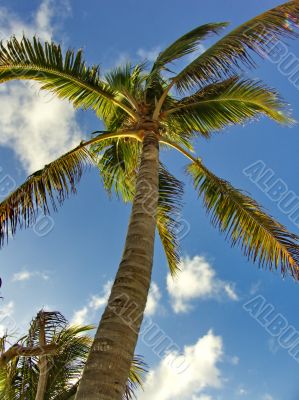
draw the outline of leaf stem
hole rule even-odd
[[[191,153],[190,153],[185,149],[174,142],[169,140],[165,138],[161,138],[159,139],[160,143],[163,143],[175,149],[181,153],[190,160],[195,163],[199,163],[197,162],[200,161],[200,158],[197,158],[193,157]]]

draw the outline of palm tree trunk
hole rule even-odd
[[[48,367],[47,356],[42,354],[39,358],[39,377],[36,395],[34,400],[44,400],[46,391],[48,376]],[[40,313],[39,318],[39,322],[40,326],[39,331],[39,342],[40,346],[47,346],[46,339],[45,324],[45,320],[43,314],[44,313]]]
[[[153,259],[158,195],[159,146],[157,135],[153,132],[146,132],[144,136],[143,149],[136,186],[136,194],[134,200],[122,259],[116,277],[107,306],[103,315],[90,352],[76,396],[75,400],[121,400],[124,393],[145,308],[150,285]]]

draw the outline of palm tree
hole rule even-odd
[[[0,339],[0,397],[4,400],[71,400],[75,397],[86,360],[93,340],[85,334],[94,326],[69,326],[62,314],[58,312],[48,312],[41,310],[31,322],[28,333],[17,341],[14,345],[8,348],[9,339],[7,335]],[[135,356],[131,368],[123,400],[133,400],[137,388],[142,387],[143,375],[147,367],[140,356]]]
[[[181,206],[182,184],[159,161],[159,152],[165,148],[175,149],[188,159],[187,174],[192,177],[195,187],[212,222],[233,245],[239,245],[245,256],[262,266],[281,270],[282,274],[289,274],[298,280],[299,256],[298,237],[268,215],[254,200],[211,172],[194,153],[192,143],[199,137],[210,138],[212,133],[231,125],[240,124],[264,115],[281,124],[293,124],[287,108],[276,91],[257,81],[241,78],[240,68],[255,66],[255,54],[262,56],[282,37],[295,37],[294,27],[298,26],[299,0],[293,0],[268,11],[240,26],[221,39],[176,74],[169,69],[170,64],[194,52],[203,39],[222,30],[227,23],[211,23],[199,27],[181,37],[159,54],[150,69],[146,64],[120,66],[101,77],[97,66],[87,67],[82,58],[82,53],[69,50],[63,55],[60,46],[53,43],[42,44],[37,38],[18,40],[14,37],[0,48],[0,82],[6,82],[15,79],[31,79],[40,83],[42,88],[70,101],[75,107],[93,110],[107,128],[91,139],[80,143],[77,147],[32,175],[0,205],[0,233],[2,245],[10,230],[14,236],[18,227],[30,227],[40,209],[48,214],[51,204],[54,209],[74,191],[86,166],[91,163],[99,169],[105,189],[109,192],[115,191],[122,199],[133,203],[124,251],[107,306],[101,319],[76,396],[76,400],[120,400],[124,392],[146,304],[151,278],[155,231],[157,227],[172,274],[176,273],[180,260],[178,247],[176,214]]]
[[[59,312],[50,312],[40,311],[32,321],[27,334],[19,339],[15,344],[7,349],[9,338],[5,335],[1,340],[0,365],[0,394],[2,399],[9,400],[22,399],[35,400],[58,399],[69,392],[69,396],[64,399],[70,398],[72,392],[76,386],[82,372],[92,341],[86,334],[93,326],[68,326],[67,321]]]

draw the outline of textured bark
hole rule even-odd
[[[39,377],[37,390],[35,400],[44,400],[45,395],[46,391],[48,374],[48,367],[47,356],[42,354],[39,358]],[[46,341],[45,324],[44,316],[41,313],[39,319],[40,317],[39,324],[40,322],[39,337],[39,343],[41,347],[43,347],[47,345]]]
[[[150,284],[153,259],[157,204],[158,200],[158,180],[159,158],[158,139],[154,133],[146,132],[143,144],[143,149],[136,186],[136,193],[132,208],[131,216],[126,239],[124,251],[107,306],[103,315],[90,352],[75,400],[121,400],[124,393],[145,308]]]

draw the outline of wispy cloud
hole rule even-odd
[[[14,35],[19,39],[25,34],[31,37],[36,35],[43,40],[50,40],[53,34],[52,19],[55,13],[55,2],[50,0],[43,0],[32,19],[29,23],[24,21],[16,14],[11,11],[5,7],[0,7],[0,17],[1,29],[0,33],[1,37],[1,40],[7,39],[11,36]]]
[[[35,277],[37,277],[44,280],[48,280],[49,279],[49,275],[47,272],[41,271],[30,271],[26,269],[22,269],[24,270],[17,272],[13,274],[12,281],[15,282],[27,281]]]
[[[143,60],[146,60],[151,62],[155,61],[161,50],[162,49],[158,46],[150,49],[147,49],[141,48],[137,50],[137,56]]]
[[[99,310],[102,311],[106,305],[110,294],[113,282],[110,280],[103,285],[100,295],[92,295],[86,304],[80,309],[75,311],[71,320],[71,324],[78,325],[88,323],[92,323],[95,316],[95,312]],[[157,311],[159,307],[159,302],[161,298],[161,294],[158,285],[154,282],[153,282],[150,289],[145,312],[145,316],[153,316]]]
[[[237,390],[237,395],[240,396],[244,396],[248,394],[248,390],[243,387],[239,387]]]
[[[160,301],[162,296],[160,290],[158,286],[155,282],[152,282],[147,301],[147,303],[145,311],[145,315],[148,316],[153,316],[158,310]]]
[[[267,394],[265,394],[262,398],[262,400],[273,400],[275,399],[271,396],[273,395]]]
[[[87,317],[89,312],[89,308],[86,306],[74,312],[71,322],[71,324],[76,325],[82,325],[86,324]]]
[[[167,277],[167,287],[171,300],[171,304],[175,313],[184,313],[190,311],[192,308],[192,301],[199,299],[219,299],[226,297],[234,301],[238,301],[238,296],[235,290],[235,285],[232,283],[224,281],[218,278],[214,270],[207,260],[204,257],[196,256],[193,258],[184,258],[181,262],[181,271],[174,279],[169,273]]]
[[[15,321],[12,316],[13,316],[15,306],[13,300],[8,303],[0,306],[0,337],[4,336],[6,332],[11,333],[13,332],[16,327],[16,325]]]
[[[92,296],[91,300],[88,305],[92,310],[97,310],[105,306],[106,306],[111,290],[112,286],[112,281],[110,280],[104,284],[101,296],[95,296],[97,295]]]
[[[91,298],[86,305],[85,305],[80,309],[75,311],[71,320],[71,324],[80,325],[90,323],[92,319],[95,315],[95,311],[102,310],[106,306],[110,293],[112,285],[112,281],[109,280],[104,284],[100,295],[92,295]]]
[[[249,292],[251,296],[253,296],[257,293],[258,293],[261,288],[262,284],[262,282],[260,281],[256,281],[258,282],[254,282],[251,286]]]

